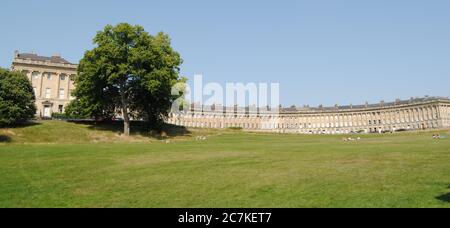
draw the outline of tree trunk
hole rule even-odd
[[[128,114],[128,111],[126,107],[123,107],[122,109],[124,121],[124,134],[127,136],[131,135],[130,134],[130,122]]]
[[[124,92],[122,89],[121,94],[122,112],[123,117],[124,121],[124,134],[127,136],[131,135],[130,134],[130,121],[128,113],[128,103]]]

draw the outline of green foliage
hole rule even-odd
[[[86,52],[78,67],[78,75],[75,79],[76,87],[73,95],[78,98],[68,107],[68,113],[78,116],[104,119],[112,118],[117,112],[121,112],[126,124],[129,124],[129,117],[140,118],[152,122],[156,127],[167,115],[173,101],[178,97],[171,96],[171,87],[182,80],[179,76],[179,67],[182,62],[180,55],[172,49],[168,35],[161,32],[154,36],[149,35],[141,26],[133,26],[123,23],[116,26],[108,25],[94,37],[94,42],[97,46],[93,49]]]
[[[54,112],[53,114],[52,112],[52,119],[56,119],[60,120],[69,119],[69,117],[64,113],[58,113]]]
[[[24,74],[17,72],[12,72],[4,69],[0,69],[0,126],[15,124],[19,122],[24,121],[28,119],[33,118],[36,112],[35,102],[35,98],[32,86],[28,79]]]
[[[54,112],[53,114],[52,112],[52,119],[61,120],[77,119],[81,119],[81,117],[77,117],[71,116],[65,113],[58,113]]]
[[[103,98],[101,97],[96,100],[88,96],[84,96],[80,98],[75,100],[67,105],[64,115],[72,119],[88,119],[92,118],[96,120],[108,120],[113,118],[115,114],[114,110],[114,106],[110,103],[104,102],[107,98]],[[87,100],[90,99],[90,101]]]

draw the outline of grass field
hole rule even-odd
[[[378,135],[362,135],[362,141],[343,142],[340,136],[284,135],[248,133],[228,130],[205,130],[191,129],[190,133],[175,135],[168,140],[159,140],[138,134],[127,138],[108,128],[62,122],[50,121],[9,129],[0,129],[0,207],[450,207],[450,139],[432,140],[433,132],[405,133]],[[208,136],[204,142],[195,140],[198,135]],[[448,131],[440,131],[444,135],[448,135]]]

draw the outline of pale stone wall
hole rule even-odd
[[[282,111],[278,114],[239,113],[233,112],[225,114],[219,111],[190,111],[184,114],[172,114],[168,120],[169,123],[182,126],[204,128],[221,128],[240,127],[247,130],[256,131],[265,131],[285,133],[320,134],[338,134],[355,132],[376,133],[385,131],[412,130],[432,129],[449,127],[450,123],[450,100],[446,99],[437,99],[424,102],[390,106],[386,107],[357,109],[349,109],[330,111],[326,111],[290,112]]]
[[[15,58],[12,65],[12,70],[22,72],[26,74],[31,82],[36,96],[36,107],[37,109],[36,116],[42,118],[47,117],[51,117],[52,113],[62,113],[67,105],[73,98],[71,94],[74,88],[73,78],[76,74],[77,65],[73,64],[67,64],[36,61],[27,60]]]
[[[387,105],[383,102],[377,107],[366,104],[365,108],[353,108],[353,106],[335,110],[325,109],[291,110],[274,113],[266,112],[247,112],[243,109],[237,108],[228,108],[218,107],[214,112],[211,107],[203,110],[191,110],[184,114],[171,114],[167,121],[172,124],[190,127],[207,128],[221,128],[240,127],[247,130],[287,133],[318,134],[334,134],[356,132],[365,132],[396,131],[400,129],[413,130],[450,127],[450,100],[446,98],[436,98],[418,102],[402,103]],[[71,93],[75,87],[72,79],[76,74],[77,64],[57,63],[46,61],[34,61],[20,58],[16,55],[13,61],[12,70],[23,72],[27,75],[32,84],[36,97],[37,117],[50,117],[52,113],[58,113],[63,112],[68,103],[72,100]],[[45,109],[50,112],[46,113]]]
[[[442,113],[443,117],[443,123],[444,127],[450,127],[450,105],[448,104],[442,106],[443,114]]]

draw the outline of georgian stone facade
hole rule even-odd
[[[402,130],[415,130],[445,128],[450,127],[450,99],[441,97],[426,97],[424,98],[412,98],[409,100],[398,100],[391,103],[369,104],[354,106],[344,106],[309,108],[310,107],[282,109],[275,114],[272,112],[252,112],[247,109],[229,109],[210,107],[196,109],[192,107],[188,112],[180,114],[171,114],[168,120],[168,123],[190,127],[211,128],[222,128],[239,127],[247,130],[286,133],[319,134],[338,134],[355,132],[376,133],[388,131],[392,132]]]
[[[46,118],[50,118],[53,113],[63,113],[66,106],[73,98],[70,94],[74,87],[72,78],[77,73],[77,65],[69,62],[59,56],[46,57],[33,54],[24,53],[22,54],[16,52],[12,64],[12,70],[23,72],[27,75],[32,84],[34,92],[36,97],[37,117]]]
[[[268,111],[256,110],[252,111],[248,108],[226,108],[217,106],[197,108],[193,105],[189,111],[179,114],[171,113],[167,121],[172,124],[190,127],[209,128],[222,128],[239,127],[247,130],[286,133],[321,134],[334,134],[356,132],[376,132],[406,130],[414,130],[444,128],[450,127],[450,99],[443,97],[427,97],[423,98],[412,98],[408,100],[399,100],[389,103],[381,102],[377,104],[373,104],[312,108],[308,107],[298,108],[287,108],[276,111]],[[47,57],[24,53],[20,54],[16,51],[12,65],[12,70],[23,72],[27,75],[32,84],[36,97],[37,117],[50,118],[53,113],[63,113],[66,106],[73,98],[70,94],[74,88],[73,78],[77,71],[77,65],[69,62],[59,56]]]

